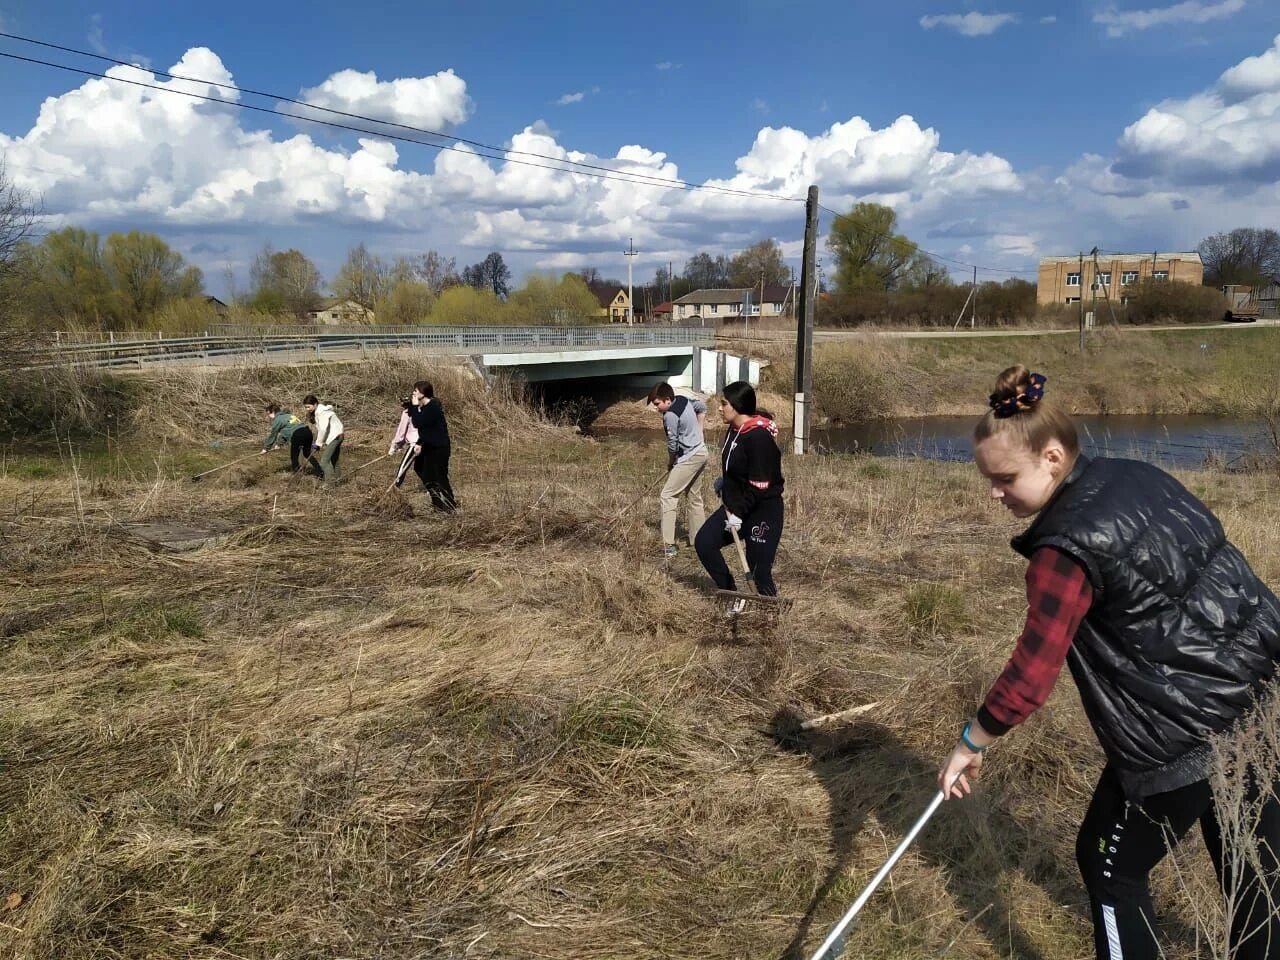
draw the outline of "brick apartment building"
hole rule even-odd
[[[1125,302],[1126,288],[1145,280],[1202,284],[1204,271],[1200,255],[1194,251],[1164,253],[1099,255],[1097,263],[1098,298],[1108,295],[1115,301]],[[1092,256],[1085,255],[1082,273],[1079,255],[1042,258],[1039,265],[1036,301],[1040,304],[1070,304],[1092,296],[1091,288],[1095,278],[1095,266]]]

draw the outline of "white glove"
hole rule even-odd
[[[741,529],[742,523],[742,519],[731,512],[726,512],[725,527],[725,531],[737,531]]]

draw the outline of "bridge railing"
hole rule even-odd
[[[686,346],[709,345],[714,339],[714,330],[687,327],[655,328],[590,326],[586,327],[459,327],[455,326],[361,328],[356,331],[299,331],[297,327],[259,328],[253,332],[211,333],[198,336],[112,339],[96,342],[66,342],[60,340],[29,353],[31,367],[71,363],[103,367],[144,365],[171,361],[272,354],[287,351],[308,351],[320,358],[328,351],[359,349],[363,355],[372,350],[408,347],[443,355],[525,350],[584,349],[604,347]]]

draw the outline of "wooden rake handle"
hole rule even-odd
[[[743,542],[735,528],[731,527],[729,529],[743,568],[744,575],[750,585],[752,592],[758,593],[753,574],[749,566]]]

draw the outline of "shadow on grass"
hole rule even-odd
[[[890,835],[905,836],[934,793],[937,763],[912,751],[884,726],[863,722],[836,728],[807,731],[801,728],[802,718],[792,707],[783,707],[772,717],[770,734],[781,749],[807,756],[815,774],[830,796],[832,863],[779,960],[803,960],[810,935],[826,936],[827,928],[813,930],[814,921],[853,860],[853,844],[872,813]],[[944,806],[920,834],[915,846],[928,862],[946,866],[950,892],[964,913],[992,944],[1007,945],[1007,955],[1025,960],[1046,960],[1046,955],[1011,918],[1012,911],[1000,884],[1008,869],[1017,869],[1056,903],[1068,905],[1081,919],[1089,919],[1084,890],[1072,859],[1062,860],[1030,823],[1026,825],[982,795]],[[1195,943],[1194,931],[1166,917],[1162,930],[1174,945],[1169,956],[1190,955],[1180,948]],[[857,890],[870,880],[870,874],[857,885]]]

